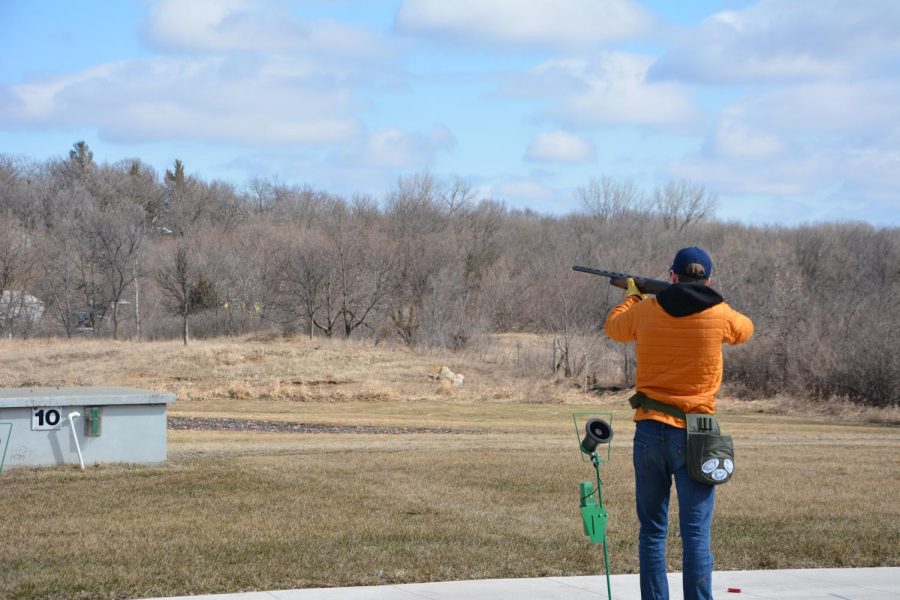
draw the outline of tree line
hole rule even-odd
[[[496,200],[481,199],[461,180],[442,181],[426,172],[404,176],[382,197],[338,195],[257,176],[243,186],[194,176],[180,159],[162,174],[136,158],[98,165],[86,143],[78,141],[64,157],[41,162],[0,154],[0,333],[4,336],[92,336],[140,340],[235,335],[270,329],[309,336],[368,337],[372,340],[463,349],[496,332],[547,332],[557,336],[562,374],[600,382],[634,377],[631,351],[604,341],[597,328],[622,294],[599,279],[570,271],[575,262],[663,279],[676,249],[690,244],[707,248],[715,260],[714,285],[736,309],[754,318],[757,333],[751,344],[728,351],[725,379],[734,391],[749,396],[799,394],[893,407],[900,401],[900,314],[895,299],[900,291],[900,230],[855,223],[832,223],[796,227],[752,226],[715,220],[716,199],[702,186],[677,180],[648,191],[627,180],[593,179],[575,191],[582,209],[562,217],[512,209]],[[619,361],[617,370],[599,369],[600,361],[578,360],[570,345],[592,338],[591,352]]]

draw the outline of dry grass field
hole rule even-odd
[[[637,560],[630,440],[633,430],[622,394],[599,397],[544,375],[541,358],[523,359],[523,346],[543,348],[543,340],[503,338],[472,353],[455,354],[328,340],[246,338],[195,342],[186,348],[176,342],[0,341],[0,386],[125,385],[174,392],[178,398],[169,415],[196,428],[169,430],[169,464],[157,467],[103,466],[5,470],[0,477],[0,598],[116,598],[455,579],[591,574],[602,570],[602,553],[583,536],[578,511],[578,481],[591,479],[593,470],[579,458],[571,414],[574,410],[613,413],[612,461],[604,467],[604,498],[612,519],[609,526],[611,569],[617,573],[636,572]],[[897,411],[864,411],[843,405],[809,406],[793,399],[747,403],[723,399],[722,426],[735,437],[739,472],[718,494],[713,543],[717,570],[900,565],[900,432]],[[427,377],[444,364],[466,376],[464,385],[446,390]],[[257,424],[259,430],[208,430],[201,426],[214,418]],[[320,426],[321,433],[278,432],[277,422]],[[670,569],[680,569],[676,519],[671,534]]]

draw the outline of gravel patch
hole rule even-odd
[[[352,425],[294,423],[290,422],[217,418],[168,417],[168,428],[174,430],[213,431],[250,431],[273,432],[349,434],[404,434],[427,433],[463,433],[462,431],[445,428],[399,427],[356,426]]]

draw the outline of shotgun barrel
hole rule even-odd
[[[657,294],[670,286],[669,282],[616,272],[575,265],[572,270],[610,278],[610,285],[623,289],[627,289],[627,279],[632,277],[639,291],[646,294]]]

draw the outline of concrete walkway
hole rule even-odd
[[[607,600],[605,577],[601,576],[461,581],[360,587],[307,589],[180,597],[180,600],[562,600]],[[718,600],[764,599],[831,600],[900,600],[900,567],[854,569],[823,569],[714,572],[713,591]],[[616,600],[640,600],[638,575],[613,575],[611,579],[612,598]],[[680,573],[669,574],[671,600],[683,600]]]

